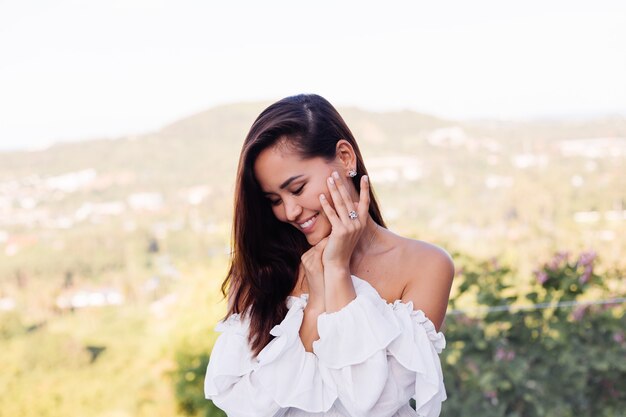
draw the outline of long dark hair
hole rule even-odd
[[[283,141],[304,158],[323,157],[328,163],[335,158],[337,142],[341,139],[348,141],[352,146],[356,155],[358,176],[352,178],[356,191],[360,191],[360,177],[367,173],[359,148],[351,132],[338,112],[327,100],[317,95],[305,94],[285,98],[271,105],[262,112],[254,122],[243,144],[237,172],[234,206],[234,216],[232,236],[232,248],[229,271],[222,285],[222,293],[229,299],[227,316],[236,313],[250,315],[249,342],[255,356],[273,339],[269,331],[284,318],[287,312],[286,299],[295,288],[302,254],[311,247],[304,235],[290,224],[278,220],[273,213],[270,203],[264,196],[253,171],[254,163],[261,151]],[[369,214],[377,224],[386,227],[373,192],[370,191]]]

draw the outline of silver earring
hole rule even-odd
[[[356,170],[352,169],[348,171],[348,176],[351,177],[351,178],[356,176],[357,174]]]

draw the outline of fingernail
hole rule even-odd
[[[337,171],[334,171],[332,175],[336,178],[339,179],[339,175]]]
[[[324,194],[320,194],[319,198],[322,200],[325,200],[326,198]]]
[[[328,180],[330,184],[334,184],[334,179],[331,177],[330,176]]]
[[[364,175],[363,178],[365,182],[369,182],[369,179],[367,175]]]

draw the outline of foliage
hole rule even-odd
[[[445,380],[449,398],[444,404],[444,416],[465,415],[527,417],[552,415],[565,416],[621,416],[626,406],[626,344],[624,336],[625,322],[623,304],[594,305],[585,301],[591,293],[595,299],[616,298],[605,285],[609,277],[594,272],[595,252],[584,252],[572,260],[569,253],[560,252],[534,272],[536,283],[525,295],[513,287],[511,271],[492,262],[475,263],[465,262],[459,275],[459,295],[472,294],[481,306],[512,305],[508,310],[486,312],[472,316],[464,314],[450,314],[446,320],[445,332],[448,345],[443,354]],[[527,308],[529,302],[541,308]],[[455,308],[457,299],[450,304]]]
[[[210,401],[205,399],[203,382],[209,359],[209,355],[218,334],[211,330],[211,326],[224,314],[225,307],[220,290],[222,275],[218,272],[226,269],[225,259],[214,263],[210,269],[188,273],[195,283],[181,290],[179,295],[180,305],[186,307],[177,312],[175,328],[170,334],[170,339],[175,351],[174,356],[176,366],[170,373],[170,379],[174,388],[177,409],[179,413],[186,416],[205,417],[222,417],[226,415]],[[207,280],[207,275],[214,278]],[[187,308],[193,304],[194,308]]]
[[[169,381],[164,375],[166,370],[173,367],[168,353],[164,348],[166,342],[155,328],[146,328],[148,311],[131,307],[98,309],[60,316],[49,320],[47,324],[39,327],[27,326],[7,340],[0,338],[0,392],[0,416],[38,417],[65,417],[82,416],[105,417],[175,417],[175,403]],[[6,318],[0,313],[0,323]],[[94,349],[100,353],[94,356]]]
[[[209,354],[203,354],[199,356],[190,355],[180,351],[177,355],[177,360],[178,368],[174,374],[175,388],[178,407],[184,415],[191,416],[216,417],[222,417],[227,415],[224,412],[205,399],[203,389],[203,383],[206,369],[209,359]]]

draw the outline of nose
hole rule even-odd
[[[288,199],[285,203],[285,214],[287,219],[292,222],[296,220],[300,215],[302,211],[302,207],[295,201],[292,199]]]

